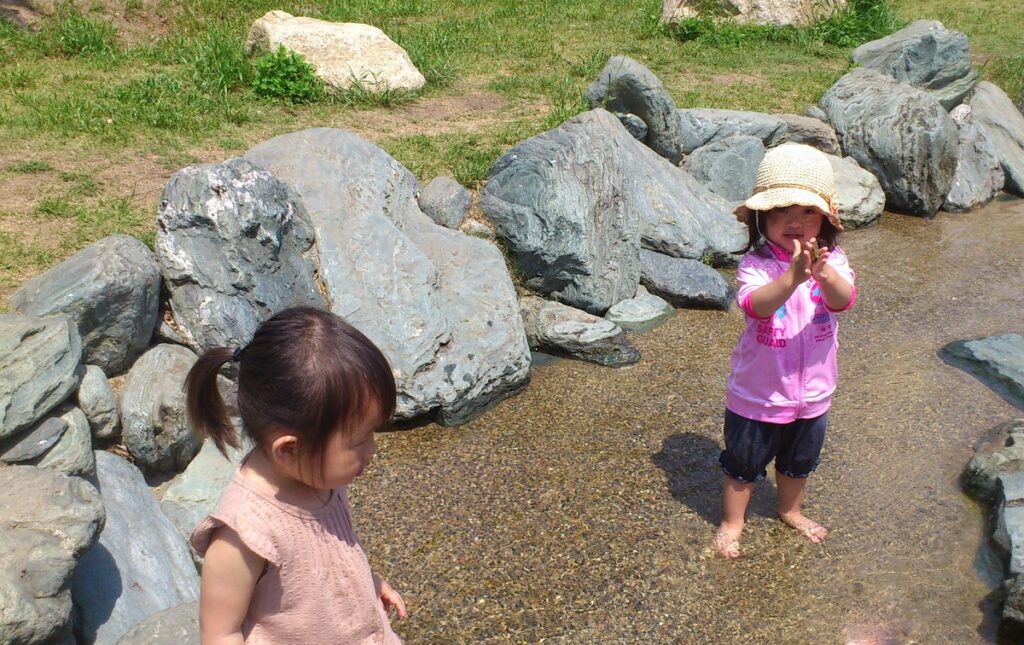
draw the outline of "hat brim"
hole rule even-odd
[[[843,227],[835,210],[830,203],[821,196],[814,192],[797,188],[785,187],[770,189],[754,194],[734,211],[739,221],[745,224],[749,222],[751,213],[755,211],[768,211],[772,209],[796,205],[816,208],[824,214],[838,231],[842,231]]]

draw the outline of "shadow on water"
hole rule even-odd
[[[722,513],[721,496],[723,476],[718,460],[722,448],[720,444],[704,436],[693,433],[678,433],[665,438],[660,452],[651,456],[651,461],[666,473],[668,489],[674,499],[690,508],[709,524],[716,525],[721,521]],[[775,507],[776,493],[774,484],[769,480],[765,480],[754,487],[747,514],[770,518],[776,517]]]

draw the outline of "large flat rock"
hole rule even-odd
[[[1018,408],[1024,409],[1024,337],[1017,334],[1008,334],[972,340],[958,341],[946,345],[942,350],[943,358],[978,378]]]

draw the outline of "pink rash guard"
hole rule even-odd
[[[737,271],[738,287],[737,302],[745,314],[746,325],[731,355],[731,372],[728,378],[726,407],[734,413],[752,420],[783,424],[802,418],[815,418],[828,410],[837,381],[836,351],[838,346],[836,311],[830,310],[821,295],[819,286],[813,277],[802,283],[785,303],[768,318],[758,318],[750,305],[751,293],[782,275],[789,266],[791,254],[768,242],[769,258],[752,251],[742,258]],[[856,277],[841,248],[830,250],[828,265],[853,286]],[[843,310],[850,309],[856,298],[855,286],[849,302]]]

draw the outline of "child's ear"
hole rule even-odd
[[[285,433],[279,435],[272,440],[270,452],[272,459],[276,462],[282,465],[294,467],[298,461],[298,438],[294,435]]]

